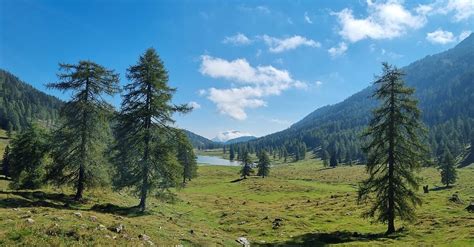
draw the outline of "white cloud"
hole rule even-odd
[[[389,1],[385,3],[373,3],[371,0],[367,1],[368,7],[368,16],[364,18],[359,19],[354,16],[351,9],[346,8],[339,12],[332,13],[338,17],[339,23],[341,27],[339,34],[345,39],[352,42],[356,42],[365,39],[390,39],[401,36],[411,29],[417,29],[425,25],[426,21],[426,16],[419,14],[420,15],[413,14],[397,1]]]
[[[331,57],[335,58],[336,57],[342,55],[346,52],[348,48],[346,43],[344,42],[340,42],[338,46],[334,47],[331,47],[328,51]]]
[[[441,30],[443,29],[436,29],[438,30],[428,33],[427,32],[426,39],[432,43],[439,44],[445,44],[450,43],[456,41],[456,37],[454,36],[452,32]]]
[[[472,32],[473,31],[467,30],[466,30],[462,32],[461,33],[458,38],[459,41],[461,41],[467,38]]]
[[[192,101],[188,103],[188,106],[195,110],[202,108],[200,107],[202,106],[198,103],[194,101]]]
[[[432,32],[428,33],[427,32],[426,39],[432,43],[437,44],[446,44],[454,42],[461,41],[468,37],[472,32],[468,30],[466,30],[460,33],[457,37],[451,32],[442,30],[443,29],[439,28],[438,29]]]
[[[454,20],[458,22],[461,21],[465,20],[474,15],[474,2],[471,0],[449,0],[445,9],[448,12],[454,12]]]
[[[240,137],[247,136],[251,136],[253,135],[247,132],[243,132],[236,130],[227,130],[229,131],[225,131],[218,133],[216,137],[212,139],[215,141],[222,142],[223,142]]]
[[[202,96],[206,95],[207,91],[205,89],[201,89],[199,90],[198,91],[198,95]]]
[[[320,43],[310,39],[297,35],[285,39],[281,39],[273,37],[266,35],[264,35],[260,38],[262,38],[269,48],[269,51],[273,53],[278,53],[289,50],[295,49],[300,46],[319,47],[322,45]]]
[[[322,81],[318,80],[315,82],[315,83],[316,86],[320,86],[324,83]]]
[[[252,41],[245,35],[241,33],[237,33],[237,34],[233,36],[229,36],[225,37],[223,41],[221,41],[225,44],[242,45],[247,45],[251,43]]]
[[[280,70],[272,66],[260,66],[254,67],[249,64],[246,59],[238,59],[230,61],[205,55],[200,58],[202,58],[200,70],[201,74],[214,78],[228,80],[243,85],[225,89],[211,88],[207,90],[208,99],[215,103],[219,112],[238,120],[243,120],[247,118],[246,109],[256,108],[266,106],[266,102],[262,99],[267,96],[278,95],[290,88],[305,88],[306,84],[292,78],[288,71],[284,70]]]
[[[313,23],[309,16],[308,16],[307,12],[305,12],[304,17],[305,21],[309,24],[312,24]]]

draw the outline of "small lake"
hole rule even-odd
[[[232,166],[240,166],[240,162],[232,161],[224,159],[219,157],[213,156],[197,155],[197,162],[201,164],[213,165]]]

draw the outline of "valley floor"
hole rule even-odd
[[[319,161],[306,160],[300,162],[274,167],[269,178],[253,177],[237,182],[239,167],[199,166],[199,177],[190,182],[185,188],[176,192],[176,199],[166,201],[154,199],[150,200],[148,213],[143,215],[137,213],[132,206],[139,202],[136,198],[127,194],[96,189],[87,193],[87,202],[80,205],[71,202],[71,191],[46,188],[41,191],[13,191],[8,189],[8,181],[0,180],[0,246],[19,245],[34,246],[125,245],[130,246],[154,244],[160,246],[239,246],[235,241],[238,237],[246,237],[253,246],[293,245],[314,246],[330,244],[359,245],[395,245],[399,246],[422,245],[474,246],[474,214],[464,210],[468,203],[474,199],[474,168],[459,169],[459,183],[450,189],[439,188],[439,175],[436,169],[424,168],[420,174],[423,178],[422,185],[427,184],[434,189],[427,194],[420,193],[424,203],[417,211],[418,218],[413,222],[396,222],[399,233],[389,237],[382,236],[386,226],[379,224],[371,224],[370,219],[360,218],[366,205],[357,205],[357,184],[364,176],[364,166],[342,167],[331,169],[324,168]],[[458,204],[447,200],[453,193],[457,193],[464,203]],[[149,236],[149,242],[140,237],[140,233]],[[117,233],[120,224],[124,228]]]

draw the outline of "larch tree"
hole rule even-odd
[[[189,181],[197,176],[197,158],[194,152],[193,147],[189,140],[186,136],[182,131],[177,131],[177,158],[179,162],[183,169],[182,175],[183,183],[185,185],[187,179]]]
[[[230,145],[229,157],[230,161],[233,161],[235,158],[235,153],[234,146],[232,145]]]
[[[243,152],[241,156],[241,159],[242,167],[240,171],[240,175],[245,179],[248,177],[246,176],[250,176],[252,172],[253,171],[251,166],[252,164],[252,162],[250,156],[248,152]]]
[[[455,162],[453,157],[449,150],[445,149],[445,153],[439,161],[439,166],[441,178],[441,182],[447,186],[445,187],[449,187],[450,184],[454,184],[456,182],[457,178],[457,174],[455,166]]]
[[[117,137],[116,158],[117,173],[115,177],[114,186],[118,189],[128,187],[135,188],[140,197],[139,208],[142,212],[146,210],[146,201],[149,193],[158,188],[164,189],[178,185],[182,172],[181,167],[178,163],[174,150],[175,145],[172,138],[174,130],[169,126],[175,122],[172,118],[173,113],[184,113],[190,111],[191,107],[184,105],[175,105],[171,103],[172,97],[177,90],[168,86],[168,74],[162,61],[154,49],[150,48],[140,57],[138,63],[128,68],[127,77],[130,83],[125,86],[121,109],[118,115],[115,133]]]
[[[259,155],[259,159],[257,165],[258,171],[257,169],[257,174],[258,176],[262,176],[262,178],[264,178],[269,175],[270,169],[270,159],[268,155],[265,151],[262,151]]]
[[[406,87],[402,78],[405,74],[395,67],[383,62],[383,74],[375,79],[374,85],[379,86],[372,96],[381,102],[380,106],[373,111],[373,117],[364,135],[369,140],[363,148],[368,157],[366,169],[369,177],[360,184],[358,199],[359,203],[368,201],[373,204],[364,216],[375,217],[378,221],[389,224],[386,233],[395,233],[395,217],[399,216],[402,220],[412,220],[414,216],[414,207],[421,204],[421,201],[414,191],[418,188],[418,179],[415,175],[421,164],[425,159],[426,149],[421,140],[425,132],[420,120],[420,112],[417,106],[417,101],[411,97],[415,89]]]
[[[119,92],[119,75],[113,71],[91,61],[81,61],[77,64],[60,64],[60,72],[58,76],[58,82],[48,84],[49,88],[57,89],[64,92],[72,92],[72,97],[60,111],[60,125],[53,137],[54,144],[52,150],[53,163],[48,170],[48,178],[58,185],[71,184],[76,188],[75,200],[81,200],[86,187],[94,186],[101,183],[108,174],[103,164],[107,162],[104,155],[110,134],[109,127],[109,121],[114,108],[103,98],[107,95],[111,96]]]

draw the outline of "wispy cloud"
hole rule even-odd
[[[236,35],[230,36],[225,37],[223,41],[221,41],[225,44],[242,45],[247,45],[253,42],[252,41],[251,39],[250,39],[245,35],[241,33],[237,33]]]
[[[333,58],[343,55],[347,50],[348,48],[347,44],[345,42],[341,42],[337,45],[339,46],[332,47],[329,49],[328,50],[329,55]]]
[[[303,88],[307,85],[300,81],[293,79],[288,71],[278,69],[272,66],[260,66],[254,67],[249,64],[246,59],[238,59],[230,61],[205,55],[200,58],[202,58],[200,70],[201,74],[218,79],[224,79],[242,85],[223,89],[211,88],[206,91],[207,98],[215,103],[219,112],[238,120],[243,120],[247,118],[246,109],[256,108],[266,106],[265,97],[275,95],[279,95],[284,91],[290,88]]]
[[[307,11],[306,13],[305,11],[304,18],[304,19],[306,23],[311,24],[313,23],[309,16],[308,15]]]
[[[454,42],[461,41],[468,37],[471,33],[471,31],[467,31],[467,30],[460,33],[459,36],[455,36],[452,32],[443,30],[439,27],[438,29],[432,32],[427,33],[426,38],[428,41],[434,44],[446,44]]]
[[[200,107],[202,106],[198,103],[194,101],[192,101],[188,103],[188,106],[195,110],[202,108]]]
[[[269,48],[269,51],[273,53],[280,53],[286,51],[295,49],[301,46],[316,47],[320,47],[321,45],[320,43],[310,39],[297,35],[287,38],[282,39],[273,37],[267,35],[263,35],[261,38]]]

